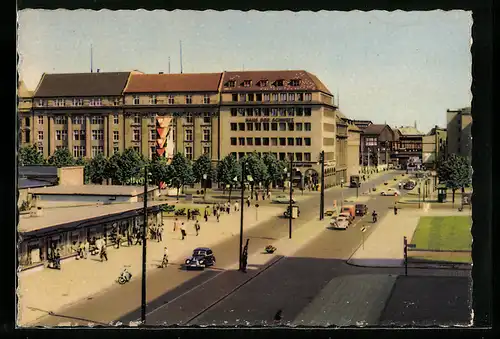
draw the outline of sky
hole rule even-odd
[[[18,13],[18,51],[20,55],[19,74],[31,91],[35,89],[43,73],[90,72],[90,46],[93,46],[93,66],[102,72],[139,70],[146,73],[168,72],[175,73],[180,73],[180,40],[182,44],[183,73],[218,72],[236,70],[306,70],[316,75],[335,96],[341,111],[350,118],[371,120],[375,123],[386,123],[392,126],[415,125],[424,133],[436,125],[446,127],[446,110],[470,106],[471,98],[471,12],[462,11],[392,12],[379,11],[363,12],[307,12],[171,11],[157,11],[23,10]]]

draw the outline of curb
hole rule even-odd
[[[426,264],[412,263],[408,263],[407,268],[426,269],[442,269],[465,270],[472,270],[472,265],[464,264],[431,264],[433,263]],[[404,265],[394,266],[372,265],[368,265],[356,264],[352,262],[349,258],[345,263],[351,266],[369,268],[404,268]],[[400,259],[403,260],[405,259]]]

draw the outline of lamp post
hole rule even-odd
[[[290,158],[290,180],[289,199],[289,239],[293,238],[292,237],[292,207],[293,209],[292,203],[293,183],[293,155],[291,155]]]
[[[144,325],[146,321],[146,269],[147,247],[146,239],[147,227],[147,215],[148,193],[148,182],[150,173],[147,166],[144,169],[144,195],[143,199],[144,203],[143,211],[144,221],[143,219],[142,240],[142,266],[141,305],[141,323]]]
[[[206,194],[206,186],[207,174],[203,174],[203,191],[204,191],[203,199],[205,202]]]
[[[244,269],[242,264],[243,264],[243,233],[244,211],[244,203],[245,181],[245,176],[249,182],[254,180],[251,176],[246,176],[246,163],[243,161],[241,167],[242,165],[241,182],[241,193],[240,200],[241,198],[240,219],[240,231],[239,254],[239,271],[243,271]],[[234,181],[237,181],[237,178],[234,178]]]
[[[320,154],[321,170],[321,183],[320,202],[320,220],[323,220],[324,218],[324,176],[325,168],[324,170],[325,164],[325,152],[323,151],[322,150]]]

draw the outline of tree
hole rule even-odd
[[[225,157],[217,164],[216,171],[217,182],[223,185],[223,194],[225,194],[225,190],[226,186],[229,186],[229,201],[231,201],[231,196],[232,190],[235,184],[234,177],[239,181],[241,174],[241,169],[240,165],[234,156],[230,154]]]
[[[451,154],[447,159],[441,162],[438,167],[437,172],[440,183],[444,183],[446,187],[452,189],[452,202],[455,203],[455,191],[460,188],[464,191],[465,187],[469,187],[471,185],[472,171],[467,158],[462,156]]]
[[[125,150],[122,154],[116,153],[108,159],[106,169],[106,177],[111,178],[114,184],[129,185],[137,184],[143,181],[144,174],[143,170],[145,166],[146,162],[143,156],[131,148]]]
[[[203,175],[206,174],[207,176],[207,180],[211,180],[213,175],[212,164],[210,157],[208,154],[204,154],[198,158],[193,164],[193,173],[195,180],[195,182],[201,182],[203,179]]]
[[[174,155],[174,156],[170,164],[167,168],[167,180],[170,184],[168,185],[177,189],[177,200],[179,197],[180,189],[184,187],[184,185],[194,183],[195,178],[194,177],[192,167],[190,163],[182,153],[178,153]]]
[[[168,179],[168,166],[167,158],[159,156],[156,154],[154,154],[152,160],[151,160],[149,165],[149,169],[152,175],[152,179],[154,183],[159,187],[161,182],[166,182]]]
[[[239,161],[245,164],[245,174],[251,176],[253,180],[250,182],[251,192],[251,196],[253,199],[254,185],[257,183],[264,183],[268,180],[268,176],[267,168],[262,158],[254,151],[253,153],[247,155]]]
[[[86,169],[88,173],[87,176],[90,182],[96,184],[101,184],[108,178],[107,165],[108,161],[103,154],[99,153],[92,159],[87,163]]]
[[[18,165],[20,166],[39,165],[43,165],[46,163],[42,153],[39,152],[36,146],[37,145],[28,145],[30,146],[25,146],[20,148],[18,154]]]
[[[275,185],[283,179],[284,171],[286,167],[286,162],[278,159],[270,152],[263,155],[262,159],[267,169],[267,175],[268,173],[267,179],[265,182],[267,192],[269,192],[270,185]]]
[[[61,167],[74,166],[75,164],[75,160],[74,158],[67,148],[60,148],[55,151],[53,155],[49,157],[48,162],[51,165],[55,166],[59,168]]]

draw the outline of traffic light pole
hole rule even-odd
[[[145,326],[146,318],[146,264],[147,244],[146,240],[147,226],[147,214],[148,192],[148,169],[149,168],[145,167],[144,182],[144,196],[143,200],[144,202],[143,213],[144,217],[142,235],[142,271],[141,302],[141,323]]]
[[[292,207],[293,209],[292,200],[292,196],[293,188],[292,190],[293,184],[292,186],[293,180],[293,154],[290,158],[290,180],[289,199],[289,239],[293,238],[292,237]]]
[[[321,167],[321,183],[320,202],[320,220],[324,220],[324,190],[325,186],[324,182],[325,168],[324,170],[325,164],[325,152],[321,151],[320,155]]]
[[[242,162],[241,183],[241,195],[240,199],[241,199],[240,205],[241,203],[240,212],[240,230],[239,251],[239,270],[241,271],[243,270],[242,263],[243,265],[242,259],[243,253],[243,233],[244,211],[244,199],[245,183],[244,179],[246,175],[245,162]]]

